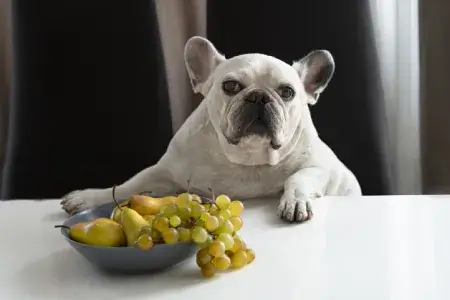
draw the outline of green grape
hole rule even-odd
[[[198,251],[196,255],[197,263],[199,266],[200,267],[204,266],[205,265],[210,262],[211,262],[212,258],[213,257],[209,254],[208,249],[202,249]]]
[[[231,250],[234,245],[234,241],[233,237],[230,234],[226,233],[222,233],[215,239],[218,241],[219,241],[223,242],[225,246],[225,250]]]
[[[210,215],[208,212],[203,212],[201,215],[200,219],[206,222],[208,218]]]
[[[219,215],[219,213],[220,209],[216,206],[218,205],[211,205],[209,209],[209,213],[212,215]]]
[[[191,215],[191,209],[188,207],[179,207],[178,210],[178,215],[182,221],[188,221]]]
[[[222,217],[224,216],[221,216],[220,214],[218,215],[217,216],[217,217],[219,221],[219,227],[222,223],[223,225],[223,222],[226,220]]]
[[[243,226],[243,222],[242,218],[234,216],[235,217],[232,217],[228,220],[233,224],[234,230],[235,232],[239,231],[242,227]]]
[[[199,195],[193,194],[192,195],[192,201],[193,201],[197,202],[201,204],[202,202],[201,197]]]
[[[208,233],[207,232],[204,228],[200,227],[196,227],[192,230],[191,235],[192,238],[197,244],[201,244],[207,241],[208,237]]]
[[[228,220],[231,216],[231,214],[230,210],[226,209],[225,210],[221,210],[219,213],[219,214],[224,220]]]
[[[188,193],[181,193],[183,194],[179,194],[177,198],[177,204],[182,207],[189,207],[190,204],[192,200],[192,195]]]
[[[246,242],[242,239],[241,238],[242,242],[242,249],[247,250],[248,248]]]
[[[240,201],[234,200],[236,201],[232,201],[229,206],[229,209],[231,213],[231,215],[237,217],[241,215],[244,209],[244,206],[242,202]]]
[[[202,205],[197,202],[193,201],[192,204],[196,203],[196,205],[191,205],[191,216],[194,218],[199,219],[201,216],[206,210],[203,205]]]
[[[195,224],[197,225],[195,226],[201,227],[205,227],[205,222],[203,220],[199,219],[198,219]]]
[[[144,234],[140,235],[136,242],[136,246],[140,249],[146,251],[144,250],[148,250],[152,248],[154,244],[153,245],[153,240],[151,236],[148,234]]]
[[[178,209],[178,208],[176,204],[170,204],[166,205],[161,209],[162,213],[165,217],[169,218],[177,213]]]
[[[248,257],[246,251],[242,250],[239,250],[231,256],[231,264],[233,268],[237,269],[241,268],[246,265],[248,261]]]
[[[223,255],[225,252],[225,246],[223,242],[219,241],[213,241],[209,246],[209,252],[213,257],[217,257]]]
[[[169,222],[172,227],[178,227],[181,223],[181,218],[179,216],[175,215],[174,215],[170,217]]]
[[[202,266],[204,266],[201,261],[200,261],[198,257],[196,259],[196,263],[198,267],[202,268]]]
[[[191,237],[191,233],[189,229],[182,227],[178,227],[177,229],[179,237],[180,242],[190,242],[192,240]]]
[[[225,195],[220,195],[216,198],[215,203],[221,210],[223,210],[227,209],[231,201],[229,197]]]
[[[233,247],[229,250],[234,253],[235,253],[240,250],[244,248],[242,239],[238,236],[234,236],[233,238],[234,244],[233,242]]]
[[[162,232],[162,236],[165,243],[168,244],[174,244],[178,242],[179,238],[178,231],[174,228],[169,228]]]
[[[157,230],[152,228],[152,230],[150,234],[154,242],[156,242],[161,241],[162,237],[161,233]]]
[[[248,249],[246,250],[247,260],[247,264],[250,264],[255,258],[255,253],[252,249]]]
[[[200,249],[204,249],[208,247],[210,247],[208,246],[212,243],[213,239],[211,235],[208,235],[207,240],[205,242],[198,245]]]
[[[215,269],[212,263],[211,262],[201,267],[201,274],[206,278],[210,278],[214,276],[215,274]]]
[[[206,219],[204,227],[210,232],[212,232],[216,230],[219,226],[219,221],[217,217],[213,216],[208,216],[207,221]]]
[[[201,204],[199,202],[195,201],[191,201],[189,204],[189,206],[191,209],[195,206],[200,206]]]
[[[232,234],[234,230],[233,224],[232,224],[230,220],[225,220],[218,228],[215,232],[217,234],[225,233]]]
[[[227,255],[223,254],[223,255],[216,257],[213,258],[213,261],[212,261],[215,268],[221,271],[227,270],[230,266],[231,265],[231,261],[229,257]]]
[[[168,218],[167,218],[163,216],[157,216],[153,221],[153,228],[154,228],[159,231],[162,232],[168,229],[169,227],[169,222]]]
[[[143,227],[142,227],[139,233],[141,235],[146,234],[150,234],[151,236],[152,228],[149,226],[145,226]]]

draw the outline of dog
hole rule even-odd
[[[361,188],[355,176],[320,138],[311,118],[309,106],[316,104],[320,95],[324,91],[334,74],[335,63],[330,51],[316,50],[290,65],[274,57],[257,53],[239,55],[228,59],[206,38],[195,36],[187,40],[184,53],[186,66],[194,92],[203,94],[203,100],[174,135],[165,153],[156,164],[144,169],[117,187],[114,192],[117,198],[123,199],[144,191],[151,191],[156,194],[173,194],[188,190],[188,180],[191,185],[190,191],[200,195],[210,195],[210,187],[218,194],[223,193],[234,199],[242,199],[275,197],[280,200],[277,211],[279,217],[289,222],[304,222],[313,216],[312,201],[316,198],[329,195],[339,196],[362,195]],[[70,214],[112,201],[112,187],[104,189],[90,189],[74,191],[64,196],[61,202],[62,208]]]

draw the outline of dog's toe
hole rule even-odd
[[[61,202],[61,206],[67,213],[72,214],[91,208],[104,203],[110,202],[110,193],[109,189],[85,189],[87,190],[74,191],[64,196]]]
[[[69,197],[71,198],[66,198],[66,200],[62,206],[62,209],[66,211],[67,213],[72,214],[73,214],[82,210],[86,208],[86,205],[81,197]]]
[[[73,191],[67,194],[63,197],[61,202],[59,203],[62,205],[66,204],[69,200],[73,198],[73,194],[74,196],[75,194],[80,192],[80,190],[76,190],[74,191]]]
[[[292,197],[291,198],[283,197],[278,208],[278,216],[286,221],[291,222],[297,222],[295,223],[303,222],[309,220],[313,216],[312,212],[311,201],[308,199],[304,199]]]

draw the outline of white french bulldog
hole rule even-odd
[[[185,60],[194,91],[203,94],[204,100],[190,116],[172,139],[166,152],[156,165],[148,167],[117,187],[115,192],[118,199],[126,199],[131,195],[146,191],[164,194],[185,191],[189,180],[191,184],[191,191],[203,195],[210,195],[209,187],[213,188],[216,194],[225,193],[233,199],[246,199],[260,197],[281,197],[277,213],[283,220],[300,223],[312,217],[311,200],[324,195],[361,195],[361,188],[353,173],[338,159],[330,148],[320,139],[311,119],[309,105],[314,105],[332,77],[335,67],[332,55],[326,50],[313,51],[291,66],[273,57],[260,54],[245,54],[227,59],[219,53],[210,41],[201,37],[192,37],[185,45]],[[89,189],[72,192],[65,196],[61,203],[64,210],[70,214],[98,205],[112,201],[112,188],[102,189]]]

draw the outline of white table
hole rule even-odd
[[[167,272],[151,276],[114,276],[101,274],[68,245],[54,225],[62,222],[67,216],[59,210],[59,201],[0,201],[1,240],[0,245],[0,300],[53,299],[121,299],[183,299],[187,300],[202,299],[224,300],[243,299],[313,300],[318,299],[342,300],[427,299],[450,299],[450,196],[406,196],[398,197],[327,198],[314,202],[315,216],[311,222],[300,225],[287,225],[277,220],[275,212],[277,201],[264,200],[247,202],[242,235],[249,245],[255,249],[257,257],[252,264],[239,271],[227,273],[210,280],[201,279],[194,259]]]

